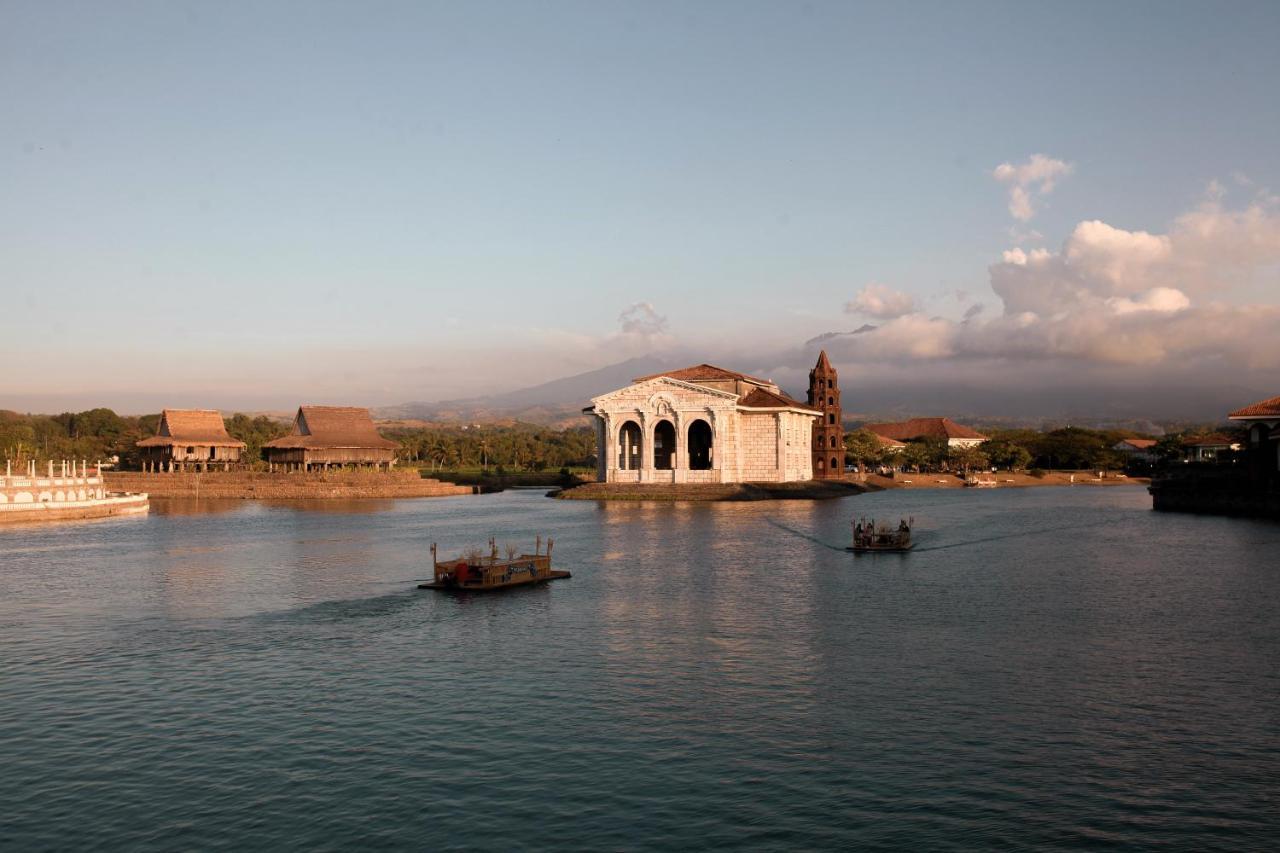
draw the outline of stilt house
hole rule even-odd
[[[205,471],[212,465],[227,469],[231,464],[239,462],[246,443],[233,439],[227,432],[221,414],[215,410],[190,410],[164,409],[155,435],[137,442],[137,446],[141,451],[143,469],[147,471],[186,470],[188,465]]]
[[[291,434],[264,444],[263,448],[271,470],[309,470],[334,466],[368,466],[391,468],[394,464],[399,444],[382,437],[378,432],[367,408],[349,407],[301,406],[295,417]]]

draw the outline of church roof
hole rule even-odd
[[[934,417],[932,418],[915,418],[903,422],[872,424],[868,424],[865,428],[879,435],[899,441],[906,441],[919,438],[972,439],[987,440],[986,436],[954,422],[947,418]]]
[[[636,383],[662,377],[666,377],[686,381],[742,380],[762,384],[772,384],[770,380],[762,379],[738,372],[703,363],[698,365],[670,371],[666,371],[633,379]]]
[[[155,435],[137,442],[138,447],[152,447],[178,445],[226,446],[244,448],[246,444],[233,438],[227,433],[221,413],[216,410],[188,410],[164,409]]]
[[[295,417],[291,434],[264,444],[266,448],[371,448],[394,449],[399,447],[399,443],[383,438],[378,432],[367,408],[352,407],[301,406]]]
[[[833,368],[824,349],[820,351],[820,354],[818,360],[812,372],[817,373],[822,373],[833,372]]]
[[[766,409],[789,409],[794,408],[817,413],[812,407],[781,394],[771,392],[765,389],[756,387],[738,401],[738,405],[749,408]]]
[[[1280,417],[1280,395],[1250,405],[1230,413],[1228,418],[1275,417]]]

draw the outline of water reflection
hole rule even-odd
[[[374,824],[387,846],[490,848],[890,847],[963,849],[1015,839],[1024,846],[1265,847],[1280,827],[1264,804],[1280,768],[1274,745],[1274,709],[1280,693],[1280,534],[1262,523],[1153,514],[1141,489],[885,493],[833,503],[581,504],[527,494],[337,506],[202,501],[131,522],[5,534],[0,589],[0,803],[14,848],[230,846],[360,846]],[[499,595],[438,595],[413,586],[428,570],[430,541],[449,554],[495,537],[530,545],[539,533],[556,537],[556,565],[574,571],[573,579]],[[918,554],[859,556],[843,552],[853,515],[916,516],[922,537]]]

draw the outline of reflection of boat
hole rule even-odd
[[[858,553],[879,552],[907,552],[914,547],[911,537],[911,529],[914,524],[914,517],[909,520],[902,520],[896,529],[884,524],[877,526],[874,520],[868,521],[864,519],[852,521],[853,533],[853,544],[845,550]]]
[[[455,559],[440,561],[437,557],[437,546],[433,543],[431,547],[434,571],[432,581],[419,584],[420,589],[467,591],[489,591],[571,577],[571,572],[552,570],[551,565],[551,553],[554,542],[548,537],[546,554],[541,553],[541,539],[539,535],[533,555],[525,554],[517,555],[514,546],[507,546],[507,559],[499,559],[496,541],[491,537],[487,554],[477,549]]]

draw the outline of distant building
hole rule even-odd
[[[972,447],[987,441],[988,437],[943,417],[932,417],[928,418],[916,418],[901,422],[869,424],[864,428],[882,437],[899,442],[933,438],[945,440],[949,447]]]
[[[774,382],[707,364],[636,378],[631,385],[592,399],[585,412],[596,419],[599,481],[625,483],[716,483],[804,481],[813,478],[812,455],[813,424],[823,413],[784,395]]]
[[[1215,461],[1220,454],[1241,449],[1241,445],[1230,438],[1220,435],[1190,437],[1181,441],[1181,446],[1184,460],[1188,462],[1204,462]]]
[[[1255,476],[1274,482],[1280,479],[1280,404],[1280,397],[1273,397],[1232,412],[1228,416],[1230,420],[1242,423],[1248,428],[1248,443]]]
[[[310,470],[314,468],[326,469],[332,466],[369,466],[390,468],[394,465],[399,443],[383,438],[378,432],[367,408],[349,407],[301,406],[296,414],[290,435],[265,443],[263,449],[271,470]]]
[[[1124,455],[1128,460],[1150,464],[1156,461],[1156,456],[1154,451],[1157,441],[1153,439],[1142,439],[1135,438],[1121,440],[1112,446],[1112,450]]]
[[[186,470],[187,465],[206,471],[210,465],[220,466],[225,470],[232,464],[240,461],[246,443],[232,438],[227,432],[220,412],[213,410],[164,409],[155,435],[137,442],[144,472]]]
[[[823,349],[814,368],[809,374],[808,405],[819,412],[821,416],[813,421],[812,454],[812,471],[814,479],[843,478],[845,453],[843,441],[842,411],[837,373]]]

